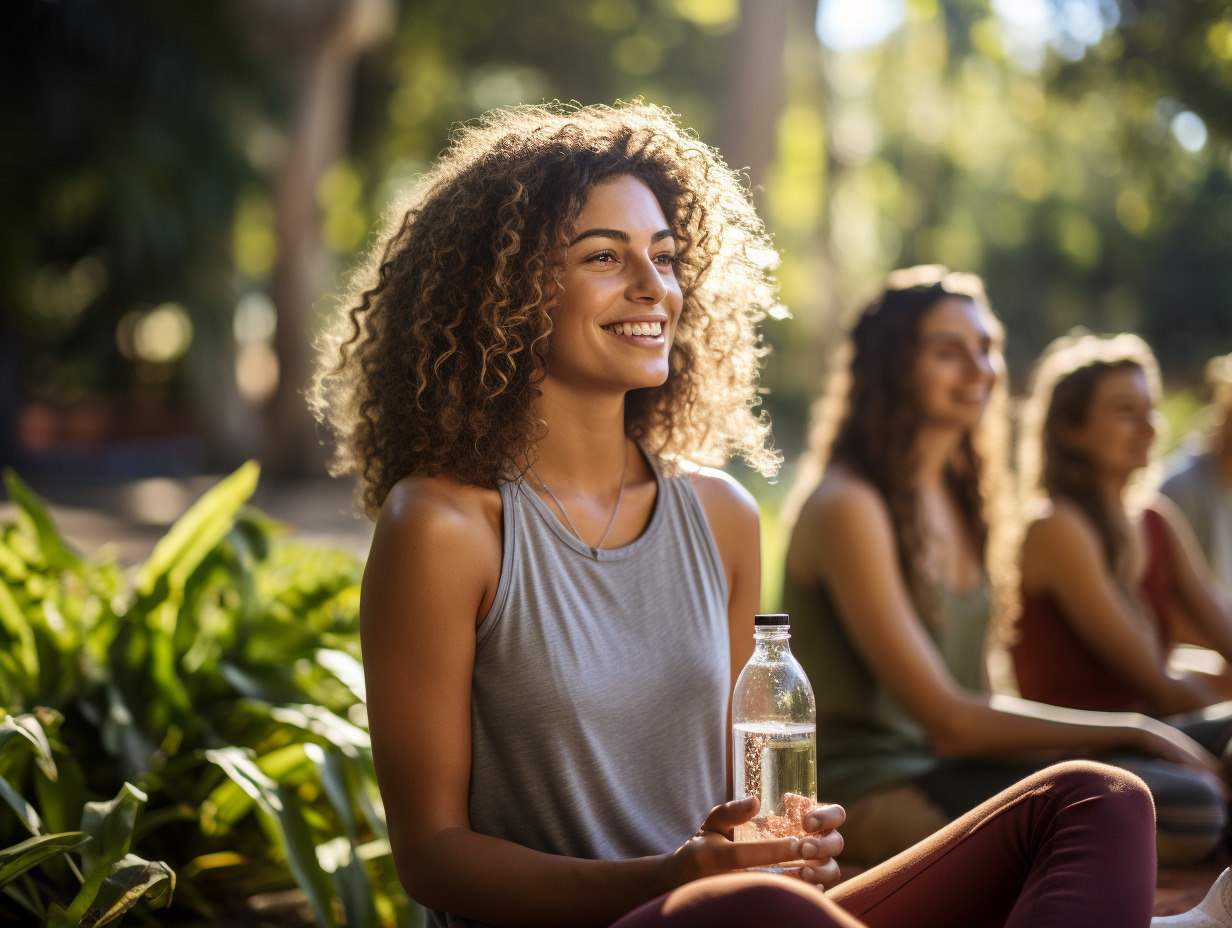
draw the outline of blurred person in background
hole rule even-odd
[[[1022,420],[1020,476],[1033,511],[1021,545],[1021,612],[1014,632],[1013,657],[1021,695],[1055,705],[1112,712],[1134,712],[1165,718],[1215,754],[1222,754],[1232,733],[1232,704],[1222,705],[1221,679],[1198,671],[1169,668],[1173,645],[1198,638],[1226,658],[1232,655],[1232,615],[1218,597],[1215,582],[1186,521],[1166,498],[1143,492],[1135,483],[1150,463],[1156,428],[1159,375],[1156,361],[1146,342],[1132,334],[1104,337],[1082,332],[1058,338],[1038,359]],[[1192,807],[1173,821],[1170,806],[1159,803],[1161,856],[1172,843],[1195,849],[1213,846],[1228,817],[1222,807],[1201,804],[1195,791]]]
[[[1219,761],[1187,736],[1146,715],[1065,710],[990,692],[985,660],[992,616],[1010,610],[1012,546],[1008,543],[1005,391],[1001,325],[990,310],[979,278],[935,266],[895,272],[882,292],[860,312],[816,418],[810,451],[797,485],[803,500],[786,555],[783,610],[792,615],[792,649],[812,680],[817,700],[819,793],[847,807],[844,858],[873,863],[895,854],[1055,758],[1138,752],[1153,759],[1141,771],[1162,810],[1173,800],[1205,809],[1216,822],[1202,847],[1177,849],[1161,834],[1161,861],[1188,862],[1206,856],[1223,827]],[[1173,779],[1191,786],[1194,795],[1170,796]]]
[[[313,403],[339,437],[337,470],[358,474],[364,507],[377,524],[361,595],[362,642],[373,748],[397,871],[411,895],[429,908],[431,925],[656,926],[783,924],[818,926],[907,926],[1146,925],[1154,875],[1151,798],[1139,780],[1112,767],[1083,763],[1055,766],[1018,784],[880,871],[873,870],[823,894],[836,877],[842,808],[826,804],[807,812],[805,837],[733,843],[730,829],[756,814],[756,798],[728,800],[731,679],[749,658],[760,591],[759,517],[753,500],[728,477],[690,464],[741,453],[757,467],[773,469],[765,422],[753,414],[759,353],[754,323],[774,303],[769,244],[737,175],[661,109],[634,107],[522,107],[498,111],[460,130],[373,252],[323,349]],[[746,871],[800,857],[799,878]]]
[[[1169,474],[1160,487],[1160,492],[1171,499],[1188,521],[1209,564],[1222,585],[1225,597],[1232,588],[1232,354],[1211,358],[1206,367],[1206,380],[1213,393],[1212,402],[1206,411],[1209,425],[1203,446],[1195,447],[1188,442],[1177,457]]]

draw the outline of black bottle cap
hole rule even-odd
[[[790,622],[788,614],[759,614],[755,616],[755,626],[789,626]]]

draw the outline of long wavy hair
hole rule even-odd
[[[1003,328],[990,309],[981,280],[976,275],[952,272],[932,264],[891,273],[885,289],[860,311],[839,353],[828,387],[815,408],[808,450],[798,483],[805,495],[813,490],[828,466],[838,462],[869,482],[882,497],[891,515],[899,567],[925,621],[935,624],[941,621],[940,584],[927,562],[925,533],[916,481],[917,467],[913,451],[921,420],[914,382],[921,319],[939,302],[952,296],[972,301],[991,335],[994,364],[1002,368]],[[994,618],[1000,623],[1009,600],[999,595],[1013,566],[1001,540],[1010,518],[1006,452],[1007,423],[1005,373],[1001,369],[978,427],[963,437],[945,469],[945,483],[954,500],[969,538],[994,580]]]
[[[1157,362],[1148,344],[1135,334],[1100,336],[1078,329],[1053,341],[1037,360],[1027,401],[1022,410],[1019,450],[1019,473],[1024,499],[1065,499],[1077,507],[1091,522],[1098,535],[1107,565],[1115,577],[1121,577],[1127,540],[1119,522],[1098,489],[1096,470],[1087,456],[1064,437],[1068,431],[1085,425],[1098,382],[1112,372],[1134,368],[1144,373],[1153,402],[1160,397],[1160,376]],[[1130,488],[1129,501],[1133,504],[1150,477],[1143,472]]]
[[[631,391],[626,402],[626,432],[668,465],[684,460],[717,465],[735,452],[765,474],[775,470],[780,457],[769,447],[769,424],[758,406],[757,381],[763,350],[755,326],[767,312],[781,313],[772,276],[778,258],[740,180],[715,151],[681,129],[670,112],[651,105],[587,106],[553,104],[499,109],[453,131],[449,146],[410,196],[392,208],[386,229],[356,274],[333,323],[320,343],[309,405],[337,439],[330,472],[357,474],[362,507],[373,518],[395,482],[409,475],[448,474],[465,483],[493,488],[512,468],[520,470],[544,427],[534,413],[552,331],[549,311],[559,293],[560,258],[593,186],[624,174],[642,180],[657,198],[677,241],[676,268],[684,303],[669,358],[669,376],[662,386]]]

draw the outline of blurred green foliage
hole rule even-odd
[[[0,310],[25,348],[21,361],[26,395],[69,403],[100,392],[158,394],[182,390],[188,378],[187,361],[163,368],[125,358],[117,342],[117,325],[128,312],[173,301],[190,309],[201,348],[222,350],[230,324],[232,267],[229,234],[236,192],[255,173],[244,148],[256,111],[270,112],[263,75],[242,53],[220,3],[166,4],[142,0],[133,2],[16,0],[0,10],[0,110],[5,114],[7,143],[0,152],[0,201],[5,205],[5,222],[0,225]]]
[[[1156,347],[1169,380],[1193,383],[1205,357],[1232,349],[1232,266],[1225,248],[1232,226],[1232,8],[1213,0],[905,0],[883,40],[862,48],[827,47],[814,30],[819,0],[507,0],[401,0],[391,36],[362,58],[356,76],[343,155],[312,183],[323,243],[335,266],[313,268],[319,292],[327,292],[365,244],[394,190],[413,182],[445,144],[449,126],[495,106],[557,98],[591,103],[643,97],[671,108],[703,137],[742,157],[749,134],[770,135],[768,163],[752,165],[751,186],[784,258],[779,277],[794,320],[766,324],[773,353],[764,377],[780,445],[793,455],[844,318],[892,266],[934,261],[981,273],[1008,328],[1010,372],[1018,387],[1042,345],[1077,323],[1098,330],[1137,329]],[[21,359],[27,393],[61,395],[107,389],[149,392],[189,382],[192,365],[236,350],[228,335],[238,290],[266,287],[279,246],[270,179],[291,118],[286,61],[252,53],[251,21],[220,4],[13,1],[0,14],[3,99],[13,127],[1,184],[13,218],[0,231],[0,298],[30,350]],[[184,305],[197,332],[190,361],[144,368],[116,352],[116,326],[129,310],[166,301]],[[1049,30],[1028,42],[1012,15],[1050,3]],[[764,72],[778,90],[752,108],[740,98],[741,85]],[[772,34],[776,15],[788,24],[755,62],[742,58],[749,36]]]
[[[136,911],[147,925],[196,919],[220,924],[252,914],[253,898],[296,888],[304,918],[285,913],[282,922],[349,926],[410,925],[418,913],[397,884],[371,758],[358,639],[359,562],[340,551],[281,538],[281,527],[245,505],[256,486],[257,468],[250,463],[213,487],[173,526],[142,565],[127,573],[104,553],[85,558],[63,541],[42,503],[11,472],[5,475],[17,520],[0,528],[0,704],[7,714],[0,735],[0,923],[97,924],[150,896]]]

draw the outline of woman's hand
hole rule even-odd
[[[806,862],[800,870],[800,879],[825,887],[833,886],[840,879],[840,868],[835,859],[843,850],[844,840],[836,829],[842,826],[846,813],[842,806],[834,804],[824,804],[816,807],[805,816],[804,827],[810,836],[801,841],[801,856]]]
[[[845,820],[845,811],[837,805],[817,806],[805,818],[806,837],[734,841],[730,837],[734,828],[751,820],[759,810],[758,797],[747,797],[717,806],[711,811],[699,832],[668,858],[669,880],[672,888],[699,878],[755,867],[769,867],[790,862],[800,866],[799,874],[802,879],[820,886],[832,885],[839,879],[839,869],[833,858],[842,850],[843,838],[834,830]]]

